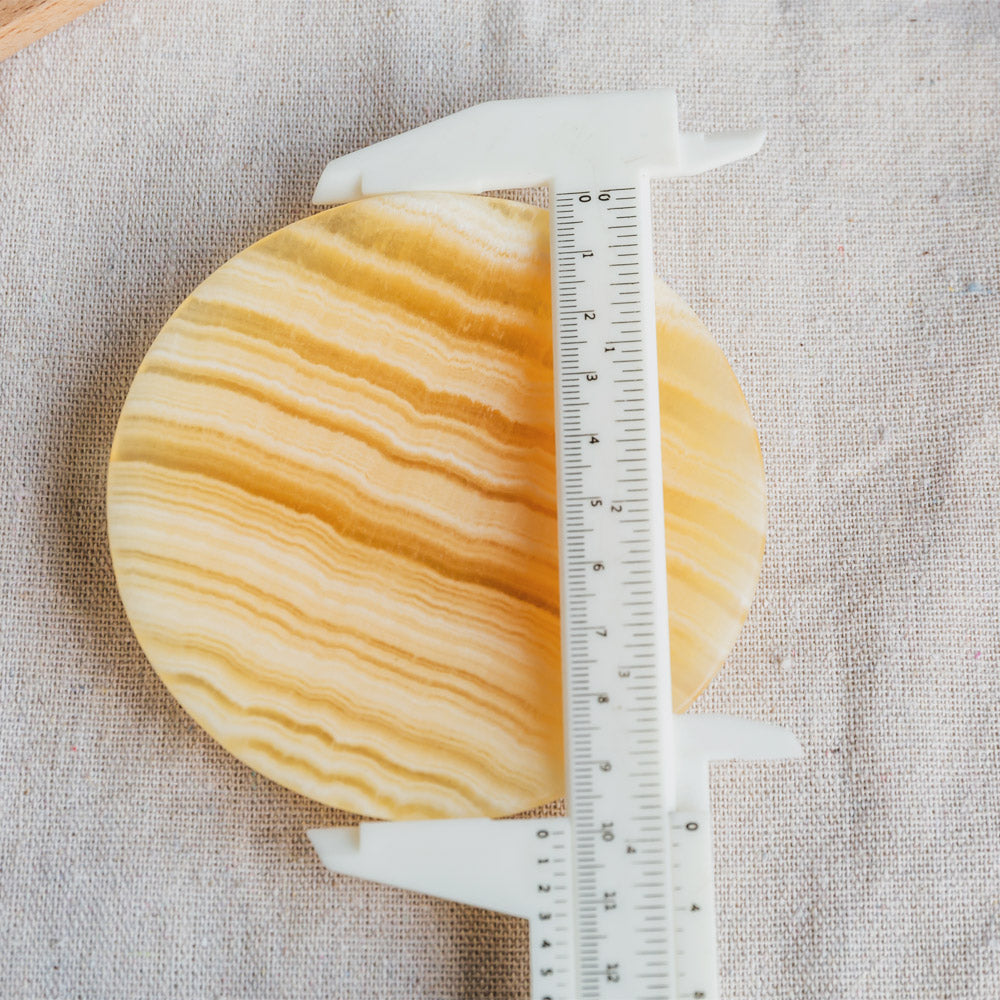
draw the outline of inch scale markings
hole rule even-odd
[[[565,722],[567,734],[567,810],[576,855],[575,878],[577,994],[584,1000],[623,998],[658,1000],[674,997],[671,912],[660,902],[671,898],[669,844],[664,833],[672,805],[666,798],[672,745],[662,488],[660,452],[658,387],[649,238],[639,227],[648,217],[642,184],[636,182],[592,189],[554,190],[552,200],[552,240],[560,261],[554,280],[557,465],[559,471]],[[627,380],[637,391],[625,396],[620,389],[625,378],[620,370],[621,325],[628,325],[632,350]],[[626,294],[619,290],[615,259],[627,247],[633,276]],[[570,423],[565,414],[579,399],[588,402],[587,424]],[[583,545],[567,528],[570,509],[588,533]],[[623,418],[631,422],[626,444],[611,429]],[[584,730],[590,734],[585,756],[573,735]],[[563,347],[571,333],[578,339],[572,356]],[[641,483],[641,501],[628,496],[635,483]],[[643,694],[634,690],[634,680],[647,680]],[[586,592],[573,585],[583,578],[589,584]],[[652,952],[661,958],[652,964],[644,957]]]

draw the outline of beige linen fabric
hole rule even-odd
[[[326,159],[486,99],[665,85],[679,88],[684,126],[711,130],[767,122],[767,147],[747,164],[654,188],[657,268],[702,316],[732,360],[759,423],[770,492],[769,544],[759,595],[736,651],[699,706],[789,724],[806,746],[803,762],[721,765],[713,772],[722,995],[739,1000],[995,998],[1000,996],[1000,384],[1000,6],[992,3],[663,2],[280,2],[110,0],[102,7],[0,65],[0,457],[0,996],[15,998],[502,998],[527,996],[526,928],[518,921],[327,874],[304,839],[306,827],[352,821],[262,780],[212,743],[175,704],[141,656],[116,596],[105,537],[104,472],[117,412],[141,357],[169,313],[202,278],[249,242],[310,212],[311,189]]]

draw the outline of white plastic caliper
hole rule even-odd
[[[313,201],[328,204],[383,193],[426,190],[472,192],[546,184],[550,188],[560,572],[567,791],[565,817],[530,820],[465,819],[378,823],[309,832],[324,865],[333,870],[525,918],[530,926],[532,1000],[601,998],[709,1000],[718,997],[707,771],[709,759],[798,757],[802,751],[791,733],[772,725],[722,716],[672,715],[666,564],[648,178],[694,174],[753,154],[763,143],[762,131],[706,136],[679,132],[675,93],[662,90],[492,102],[471,108],[335,160],[322,173]]]

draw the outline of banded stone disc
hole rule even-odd
[[[186,710],[222,745],[264,775],[318,801],[370,816],[404,818],[512,814],[560,796],[563,787],[548,213],[519,203],[459,195],[406,195],[364,200],[317,214],[263,239],[218,269],[178,308],[154,342],[128,394],[113,445],[108,480],[109,531],[115,570],[126,612],[153,667]],[[765,518],[762,465],[755,429],[735,377],[701,323],[667,288],[657,285],[657,299],[674,707],[684,709],[720,667],[745,617],[760,570]]]

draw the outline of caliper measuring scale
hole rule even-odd
[[[802,753],[793,735],[775,725],[721,716],[672,714],[662,473],[648,178],[695,174],[751,155],[764,141],[760,131],[709,136],[679,132],[675,93],[662,90],[494,102],[477,106],[335,160],[321,176],[313,201],[326,203],[391,192],[438,190],[470,192],[546,184],[550,193],[557,477],[566,782],[566,817],[522,820],[463,819],[376,823],[309,833],[322,860],[331,869],[529,919],[532,1000],[710,1000],[717,995],[707,761],[792,757]]]

